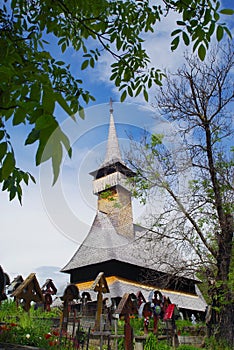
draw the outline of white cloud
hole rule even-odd
[[[24,192],[24,204],[22,208],[17,202],[8,202],[7,196],[3,201],[3,196],[0,204],[1,216],[1,243],[0,247],[1,263],[2,267],[12,278],[21,273],[25,278],[30,273],[35,271],[36,267],[43,264],[48,265],[55,264],[61,266],[66,263],[69,258],[71,251],[75,251],[76,245],[60,234],[50,222],[42,206],[40,195],[38,187],[34,188],[31,186]]]

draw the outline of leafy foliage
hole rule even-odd
[[[150,332],[146,339],[145,345],[144,346],[144,350],[170,350],[171,348],[168,344],[168,342],[160,341],[158,341],[157,336]]]
[[[54,183],[58,176],[64,149],[71,157],[71,147],[54,114],[56,105],[60,106],[72,119],[77,112],[84,119],[83,105],[95,99],[89,92],[83,89],[83,81],[71,74],[70,66],[52,56],[50,44],[55,41],[63,54],[70,46],[83,57],[79,62],[81,69],[94,68],[102,52],[109,52],[115,60],[111,67],[111,79],[121,92],[120,100],[124,101],[127,95],[133,97],[142,93],[146,101],[148,100],[148,90],[153,84],[162,85],[163,74],[156,67],[149,67],[150,59],[144,48],[142,37],[144,33],[155,31],[155,24],[163,17],[173,10],[182,16],[182,21],[177,22],[178,29],[172,32],[173,40],[171,46],[173,51],[177,48],[181,38],[187,46],[192,42],[194,51],[198,50],[199,58],[204,59],[211,38],[215,32],[218,41],[222,39],[225,31],[230,37],[230,32],[224,23],[220,23],[220,14],[232,15],[233,11],[229,9],[221,9],[218,1],[199,0],[187,1],[164,1],[162,6],[150,5],[148,0],[129,1],[83,0],[79,1],[71,0],[46,1],[36,0],[3,0],[0,10],[0,71],[1,75],[0,88],[0,155],[1,167],[0,180],[3,190],[7,190],[11,201],[16,195],[21,203],[22,196],[22,184],[34,179],[31,175],[18,167],[10,136],[7,130],[7,123],[11,122],[13,126],[24,124],[30,131],[26,138],[25,145],[37,143],[36,166],[47,160],[52,160]]]
[[[0,341],[8,343],[30,345],[34,346],[38,346],[46,348],[47,342],[44,335],[50,332],[52,323],[49,319],[40,319],[34,318],[23,310],[21,307],[17,307],[15,301],[5,301],[1,304],[0,309],[1,321],[4,322],[0,327]]]
[[[178,349],[179,350],[198,350],[200,349],[192,345],[183,344],[179,346]]]
[[[192,0],[193,1],[188,0],[177,2],[178,8],[178,12],[182,14],[182,20],[178,20],[177,23],[179,29],[174,30],[171,34],[174,38],[171,43],[171,49],[174,50],[177,48],[181,39],[187,47],[193,41],[193,52],[198,50],[198,55],[201,60],[205,59],[206,54],[209,44],[214,33],[215,33],[217,41],[221,41],[225,31],[231,39],[231,34],[227,26],[223,25],[219,23],[220,18],[220,14],[232,15],[234,14],[234,10],[230,9],[224,9],[220,10],[220,1],[213,1],[212,5],[208,2]]]

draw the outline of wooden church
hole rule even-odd
[[[96,170],[90,173],[93,177],[93,191],[98,199],[97,212],[88,234],[71,259],[61,271],[70,274],[70,282],[77,285],[81,293],[88,291],[92,297],[91,287],[96,277],[100,272],[104,273],[110,292],[110,298],[120,300],[124,293],[137,293],[141,291],[147,301],[150,292],[155,289],[160,290],[162,294],[169,298],[172,303],[176,305],[183,314],[189,317],[193,314],[203,316],[207,305],[198,288],[199,281],[193,276],[185,272],[181,273],[184,262],[172,244],[165,239],[155,242],[154,237],[155,233],[144,227],[134,224],[132,210],[132,201],[128,178],[134,175],[131,169],[123,162],[120,151],[113,114],[113,110],[111,105],[109,131],[105,159],[101,166]]]

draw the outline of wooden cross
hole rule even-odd
[[[125,293],[120,302],[115,312],[115,314],[123,315],[124,317],[125,322],[124,329],[124,334],[125,350],[133,350],[133,330],[130,324],[130,315],[136,314],[138,313],[137,306],[133,301],[132,302],[131,296],[129,293]]]
[[[29,311],[31,303],[31,301],[38,302],[44,302],[44,298],[38,282],[35,273],[31,273],[16,289],[12,294],[12,295],[16,300],[17,305],[22,298],[23,302],[23,308],[25,311]]]
[[[50,305],[51,305],[53,300],[52,299],[51,295],[55,295],[57,293],[57,289],[54,284],[52,280],[53,279],[47,279],[45,283],[41,288],[41,290],[45,300],[44,305],[44,310],[47,311],[51,311]]]
[[[109,293],[109,288],[103,272],[100,272],[96,278],[91,288],[93,290],[98,293],[97,298],[97,309],[95,325],[95,329],[99,331],[102,329],[100,329],[101,325],[101,318],[103,302],[103,293]]]
[[[62,325],[62,329],[65,333],[67,331],[69,315],[69,306],[72,301],[79,298],[79,291],[78,287],[74,284],[71,284],[67,286],[61,299],[63,302],[63,308]]]

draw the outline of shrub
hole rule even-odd
[[[167,342],[162,341],[158,341],[157,337],[152,333],[150,333],[146,340],[144,348],[144,350],[171,350],[171,348],[167,343]]]
[[[185,344],[180,345],[177,349],[180,350],[200,350],[200,348],[194,347],[196,346]]]
[[[226,344],[225,340],[217,342],[218,341],[214,338],[216,337],[209,337],[211,338],[206,338],[205,343],[205,348],[208,350],[234,350]]]

